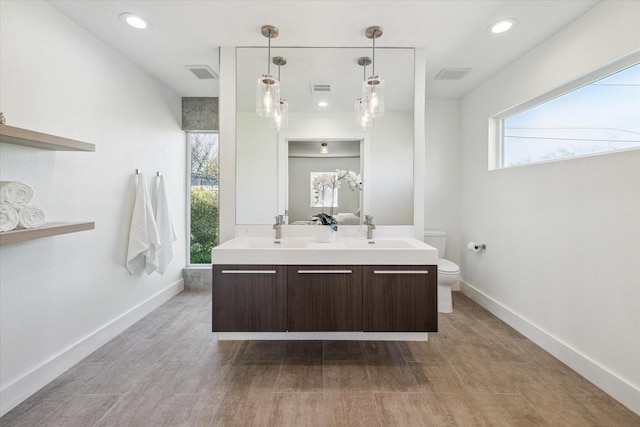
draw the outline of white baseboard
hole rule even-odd
[[[63,373],[158,307],[179,293],[184,289],[184,282],[181,278],[149,298],[60,352],[12,383],[0,390],[0,416],[2,416]]]
[[[561,361],[591,382],[634,412],[640,415],[640,389],[634,386],[616,375],[578,351],[519,315],[474,287],[460,280],[462,292],[470,298]]]

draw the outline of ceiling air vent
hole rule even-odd
[[[323,94],[330,93],[331,91],[331,85],[329,84],[311,84],[311,93],[314,94],[318,93],[319,94]]]
[[[435,77],[436,80],[459,80],[465,77],[471,70],[471,68],[443,68]]]
[[[209,67],[205,65],[191,65],[186,67],[199,79],[215,79],[219,76]]]

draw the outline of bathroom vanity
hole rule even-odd
[[[278,240],[261,237],[237,237],[217,247],[212,252],[213,266],[213,331],[218,332],[220,339],[402,339],[425,340],[428,332],[437,332],[437,250],[413,238],[387,239],[341,239],[331,243],[319,243],[309,239],[286,239]]]

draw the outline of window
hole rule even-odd
[[[338,207],[338,189],[340,188],[339,183],[336,183],[337,179],[337,172],[310,172],[310,208],[319,207]]]
[[[190,195],[189,199],[190,211],[190,264],[211,264],[211,249],[218,244],[218,227],[219,223],[218,202],[218,173],[219,169],[218,156],[219,147],[218,140],[218,133],[196,133],[188,132],[187,136],[190,149]]]
[[[567,158],[636,148],[640,148],[640,66],[635,55],[636,64],[612,64],[617,66],[614,71],[609,67],[533,100],[492,118],[499,131],[499,151],[496,165],[500,168]]]

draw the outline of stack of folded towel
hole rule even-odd
[[[44,224],[46,215],[44,209],[38,205],[30,203],[35,193],[29,185],[15,181],[0,181],[0,232],[9,231],[18,228],[32,228],[40,226]]]

